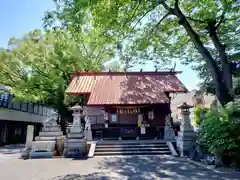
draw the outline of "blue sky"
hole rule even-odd
[[[42,29],[42,19],[45,11],[49,10],[54,9],[54,5],[51,0],[20,0],[22,1],[14,0],[2,0],[0,3],[0,47],[7,47],[8,42],[9,38],[14,37],[12,36],[19,38],[29,31],[36,29]],[[186,67],[178,63],[177,64],[176,70],[180,70],[184,72],[179,76],[179,77],[189,90],[195,89],[198,82],[198,79],[196,73],[192,71],[190,67]],[[151,65],[147,65],[143,67],[137,67],[134,69],[139,69],[143,68],[144,71],[154,70]]]

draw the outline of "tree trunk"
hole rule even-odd
[[[175,6],[174,10],[173,8],[172,10],[174,15],[176,15],[179,19],[179,24],[183,26],[185,29],[188,35],[192,41],[199,52],[203,57],[206,61],[208,65],[208,69],[211,74],[215,85],[216,91],[216,95],[221,105],[225,105],[227,103],[232,100],[229,89],[227,87],[226,82],[225,82],[220,69],[219,68],[216,62],[213,58],[209,51],[205,48],[198,35],[193,29],[184,15],[181,11],[178,6]]]
[[[60,114],[60,119],[59,123],[62,131],[64,134],[65,136],[67,132],[67,127],[68,123],[72,117],[72,115],[71,111],[68,110],[66,106],[62,105],[64,106],[60,106],[58,109],[58,113]]]
[[[222,64],[223,76],[224,81],[227,86],[229,92],[233,91],[232,90],[232,74],[230,64],[228,61],[227,55],[225,51],[226,51],[226,47],[220,41],[220,40],[217,35],[217,30],[215,26],[216,23],[214,22],[209,22],[208,25],[208,29],[209,35],[218,53],[221,64]]]

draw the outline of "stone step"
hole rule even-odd
[[[137,141],[133,142],[131,141],[127,142],[117,141],[111,141],[113,142],[98,143],[96,146],[94,155],[99,156],[119,155],[151,155],[155,154],[164,155],[164,154],[168,155],[172,154],[167,143],[168,142],[146,142],[148,141],[142,142]]]
[[[54,141],[58,139],[61,139],[62,136],[57,136],[45,137],[41,137],[37,136],[36,138],[35,136],[35,141]]]
[[[42,130],[42,132],[57,132],[61,131],[61,128],[59,127],[43,127]]]
[[[154,147],[148,148],[150,147],[140,147],[142,148],[136,147],[129,147],[125,148],[127,147],[121,148],[98,148],[98,146],[95,150],[95,152],[111,152],[126,151],[169,151],[169,148],[167,147],[159,147],[161,148],[157,147],[159,148]]]
[[[140,147],[138,148],[145,147],[168,147],[166,143],[162,144],[111,144],[113,145],[105,144],[97,144],[97,148],[108,148],[108,147],[112,148],[116,148],[131,147]]]
[[[64,133],[60,131],[58,132],[39,132],[39,136],[42,137],[47,137],[58,136],[62,136],[63,134]]]
[[[108,156],[123,155],[171,155],[171,152],[169,151],[120,151],[118,152],[95,152],[94,155],[97,156]]]
[[[84,139],[72,139],[66,138],[65,141],[65,143],[84,143],[87,141]]]
[[[120,141],[118,140],[110,142],[108,141],[102,141],[97,143],[100,145],[166,145],[166,142],[154,142],[148,141],[150,142],[146,141],[142,141],[144,142],[139,141],[135,140],[137,141],[132,141],[130,142],[123,140]]]

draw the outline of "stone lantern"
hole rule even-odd
[[[64,155],[66,157],[81,157],[86,154],[86,149],[87,145],[84,133],[84,131],[81,124],[81,118],[83,114],[83,110],[82,106],[78,105],[76,105],[71,108],[70,108],[73,112],[73,123],[69,133],[65,142]]]
[[[190,108],[192,108],[195,106],[189,105],[185,102],[177,108],[181,110],[182,117],[181,128],[180,126],[181,131],[184,130],[193,130],[193,128],[191,124],[190,115]]]
[[[179,135],[177,139],[177,145],[179,152],[180,150],[181,156],[189,155],[189,148],[191,143],[196,140],[196,134],[192,125],[191,126],[190,113],[189,109],[195,107],[191,105],[189,105],[185,102],[181,105],[177,107],[181,110],[182,119],[181,124],[180,131]]]
[[[73,112],[72,116],[73,114],[73,126],[76,125],[80,125],[81,123],[82,110],[83,110],[82,106],[78,105],[76,105],[70,108]]]
[[[195,107],[191,105],[188,105],[186,102],[182,102],[184,103],[176,108],[181,109],[181,110],[182,113],[186,113],[190,114],[189,109]]]

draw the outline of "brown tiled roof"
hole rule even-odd
[[[88,105],[116,104],[148,104],[165,103],[169,101],[165,93],[163,92],[184,92],[188,90],[185,87],[174,74],[175,73],[163,72],[105,72],[103,73],[82,73],[74,77],[66,92],[74,94],[80,94],[89,93],[90,95],[88,102]]]
[[[72,80],[69,86],[66,91],[67,93],[78,94],[91,93],[93,89],[94,88],[96,83],[101,79],[101,76],[75,76]]]

